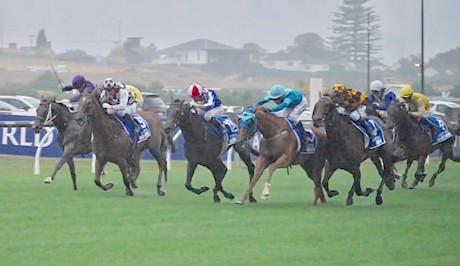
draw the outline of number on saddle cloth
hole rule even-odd
[[[148,124],[143,118],[136,114],[132,114],[134,115],[130,115],[133,120],[139,126],[140,130],[138,136],[138,143],[139,143],[145,140],[152,135]],[[123,116],[115,115],[115,117],[123,126],[126,132],[127,132],[131,139],[134,139],[134,130],[131,125]]]
[[[219,137],[225,141],[226,140],[227,141],[227,145],[232,145],[237,142],[237,138],[239,131],[238,125],[235,124],[228,116],[224,115],[222,115],[216,119],[220,124],[219,128],[215,127],[214,128],[214,129]],[[225,127],[225,135],[221,132]]]

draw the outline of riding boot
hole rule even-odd
[[[221,124],[219,120],[215,117],[212,117],[210,121],[210,122],[218,128],[219,128],[223,136],[225,134],[227,130],[226,130],[225,126]]]
[[[301,134],[300,138],[302,143],[307,143],[309,140],[307,135],[306,134],[305,130],[301,121],[300,120],[297,124],[297,125],[301,132]]]
[[[374,138],[376,136],[374,132],[373,127],[363,118],[362,118],[359,120],[361,124],[365,129],[368,135],[372,138]]]
[[[424,117],[420,119],[420,123],[424,124],[430,128],[431,133],[431,137],[434,139],[436,136],[438,132],[438,131],[437,127],[430,122],[427,118]]]
[[[129,123],[133,130],[134,140],[131,142],[130,149],[129,148],[131,155],[134,151],[137,143],[138,137],[138,133],[139,135],[140,130],[139,126],[137,124],[129,114],[126,114],[122,117],[126,120],[125,121]]]

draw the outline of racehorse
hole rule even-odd
[[[73,158],[76,155],[81,155],[89,153],[92,151],[91,142],[91,127],[86,123],[83,125],[78,124],[75,119],[75,113],[71,111],[64,104],[57,102],[55,98],[43,98],[40,103],[36,111],[36,116],[34,124],[35,133],[39,133],[43,126],[54,125],[58,131],[58,143],[62,151],[62,154],[60,159],[51,175],[44,180],[45,183],[50,184],[54,179],[57,173],[65,162],[68,164],[73,184],[73,189],[77,190],[75,166]]]
[[[268,109],[262,106],[256,106],[252,110],[247,110],[243,113],[241,125],[241,132],[238,140],[243,141],[249,138],[258,131],[263,135],[260,144],[260,153],[256,162],[255,173],[246,191],[242,197],[237,203],[243,205],[266,168],[269,167],[269,173],[263,196],[268,197],[271,180],[274,171],[279,168],[286,168],[290,166],[299,164],[314,184],[314,198],[313,203],[316,205],[318,201],[326,202],[321,185],[321,173],[325,163],[326,142],[327,142],[326,134],[325,130],[307,126],[314,134],[317,144],[315,151],[302,153],[300,151],[300,137],[298,142],[297,138],[289,122],[285,118],[279,117],[272,113],[268,112]]]
[[[194,193],[200,194],[210,189],[205,186],[197,189],[192,186],[192,182],[193,176],[198,165],[208,168],[212,173],[215,183],[213,190],[213,201],[216,203],[221,202],[217,192],[222,192],[225,197],[229,199],[233,199],[235,195],[224,190],[222,183],[227,171],[227,168],[219,157],[230,147],[222,139],[215,130],[213,125],[205,120],[193,111],[197,111],[184,101],[179,100],[175,100],[170,106],[167,111],[167,120],[165,124],[166,131],[168,132],[177,127],[181,130],[184,140],[185,156],[187,160],[187,170],[185,187]],[[251,160],[250,156],[253,151],[249,144],[244,142],[240,142],[233,145],[233,147],[248,168],[249,176],[250,181],[254,174],[254,165]],[[233,113],[225,113],[233,122],[236,127],[239,124],[237,115]],[[256,202],[255,198],[250,194],[250,202]]]
[[[396,139],[395,144],[404,150],[404,157],[407,158],[407,164],[402,179],[402,187],[407,189],[407,173],[414,160],[418,162],[417,169],[415,175],[415,180],[409,188],[413,189],[417,186],[418,182],[423,182],[426,175],[424,167],[427,156],[434,151],[438,149],[442,152],[442,157],[437,170],[432,176],[429,182],[429,187],[434,187],[437,176],[444,171],[447,159],[450,159],[456,162],[460,162],[460,158],[454,156],[452,146],[455,140],[455,135],[459,135],[450,123],[440,116],[442,122],[440,130],[447,130],[450,134],[451,137],[434,145],[432,143],[432,137],[428,135],[415,119],[411,119],[405,106],[405,102],[395,102],[388,108],[388,119],[387,123],[389,127],[395,127],[396,131]]]
[[[136,180],[140,171],[140,157],[143,150],[148,149],[153,156],[157,161],[159,169],[157,184],[157,194],[161,196],[165,195],[162,180],[163,173],[167,183],[167,168],[166,153],[168,146],[175,147],[170,141],[171,140],[164,131],[159,117],[155,113],[141,112],[136,113],[145,120],[139,123],[148,125],[151,132],[151,136],[141,142],[138,142],[133,153],[129,152],[131,141],[130,137],[120,122],[112,115],[107,114],[102,107],[99,98],[101,91],[96,88],[91,94],[87,95],[80,101],[80,105],[76,116],[77,120],[88,120],[93,129],[93,148],[96,158],[95,184],[104,190],[112,189],[113,183],[101,184],[101,173],[103,168],[107,162],[111,162],[117,165],[121,171],[125,188],[125,194],[132,197],[134,194],[131,188],[137,188]]]
[[[353,194],[360,196],[367,196],[374,191],[367,187],[363,193],[361,186],[361,177],[360,164],[366,159],[370,157],[376,167],[382,179],[378,188],[375,201],[378,206],[383,203],[382,193],[384,183],[390,190],[394,190],[394,178],[392,170],[394,166],[392,158],[392,140],[387,136],[391,136],[391,130],[383,128],[386,139],[386,143],[376,148],[372,149],[366,148],[363,138],[363,134],[352,124],[349,118],[338,113],[332,100],[329,96],[322,96],[315,105],[312,116],[315,127],[320,127],[325,126],[328,141],[327,146],[327,161],[325,167],[325,171],[324,178],[322,183],[329,197],[338,196],[338,191],[329,189],[329,180],[333,173],[338,169],[343,169],[353,175],[354,181],[348,193],[346,204],[353,205]],[[372,118],[381,125],[384,124],[377,116]],[[380,160],[381,159],[383,163],[383,168]]]

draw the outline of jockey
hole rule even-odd
[[[72,103],[79,102],[80,98],[92,92],[94,88],[94,86],[90,81],[86,80],[84,76],[80,75],[76,75],[73,79],[72,81],[72,85],[69,85],[62,88],[62,91],[70,91],[74,89],[78,90],[79,94],[69,99],[71,100],[68,100]]]
[[[336,109],[339,114],[349,116],[350,119],[356,123],[358,123],[364,127],[367,133],[371,138],[375,137],[375,133],[373,132],[373,128],[365,119],[367,115],[365,111],[366,107],[365,105],[368,100],[368,98],[366,94],[356,89],[347,89],[344,84],[339,83],[333,85],[333,93],[345,93],[345,97],[341,103],[336,103]]]
[[[224,111],[221,101],[215,91],[208,89],[198,83],[194,83],[189,86],[187,94],[193,100],[189,103],[191,107],[196,107],[197,109],[198,115],[202,116],[206,121],[210,121],[216,124],[220,127],[224,126],[216,119],[220,116],[223,115]]]
[[[396,99],[396,95],[388,88],[384,88],[382,82],[379,80],[374,80],[371,84],[370,86],[371,94],[369,97],[369,102],[375,109],[379,115],[383,118],[387,118],[387,113],[386,111],[389,107]]]
[[[125,87],[133,96],[134,97],[134,101],[136,104],[137,109],[141,109],[142,106],[144,101],[143,97],[139,89],[132,85],[124,84],[121,82],[117,82],[117,85],[121,87]]]
[[[416,118],[419,122],[426,125],[430,128],[433,139],[436,135],[438,130],[437,130],[436,126],[431,123],[427,118],[432,115],[430,110],[431,106],[428,97],[420,93],[414,91],[411,86],[407,85],[401,89],[400,94],[401,97],[407,105],[409,115]]]
[[[278,105],[268,110],[271,112],[277,112],[283,110],[282,116],[289,119],[299,126],[302,136],[301,136],[303,141],[306,142],[308,141],[305,135],[305,131],[302,123],[299,118],[302,113],[307,109],[308,105],[307,99],[303,96],[301,92],[296,90],[291,89],[287,89],[281,85],[274,85],[271,89],[268,96],[264,97],[263,99],[256,103],[257,106],[262,105],[272,100]]]
[[[120,86],[115,82],[113,78],[107,78],[104,80],[103,87],[104,89],[101,94],[99,99],[102,104],[102,106],[108,114],[116,114],[122,117],[126,122],[130,124],[134,132],[134,140],[131,147],[131,153],[134,149],[137,141],[138,134],[140,130],[139,126],[138,126],[130,115],[136,113],[136,104],[133,96],[124,86]]]

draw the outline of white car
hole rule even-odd
[[[35,109],[31,109],[27,110],[17,108],[7,103],[0,100],[0,115],[10,115],[29,116],[35,116],[36,114]]]
[[[0,101],[6,102],[7,103],[19,109],[22,109],[26,111],[32,110],[34,112],[38,107],[40,103],[40,100],[36,98],[28,96],[24,96],[18,95],[14,96],[8,95],[0,95]]]
[[[452,123],[457,123],[460,118],[460,104],[454,103],[455,102],[441,101],[430,101],[431,107],[431,111],[435,114],[441,114],[446,117],[447,120]]]

